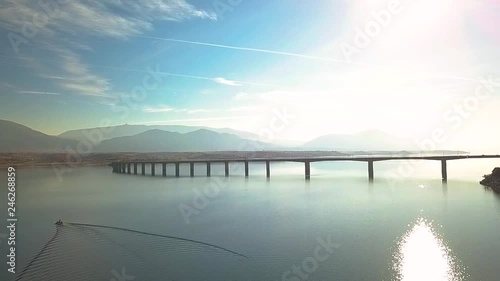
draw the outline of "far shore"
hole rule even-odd
[[[157,162],[164,161],[188,161],[221,159],[228,160],[250,158],[263,158],[304,157],[337,156],[362,155],[410,155],[419,154],[422,152],[394,151],[371,151],[367,152],[363,151],[343,152],[318,150],[316,151],[225,151],[203,152],[168,152],[146,153],[133,153],[129,152],[117,153],[93,153],[85,155],[63,153],[59,152],[49,153],[31,153],[27,152],[17,153],[0,153],[0,168],[4,168],[12,166],[17,167],[35,167],[68,166],[72,167],[79,166],[108,166],[111,162],[126,161],[153,161]],[[425,152],[428,153],[444,153],[442,152]],[[460,151],[459,154],[467,154]],[[454,151],[455,156],[458,151]]]

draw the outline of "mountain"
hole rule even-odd
[[[102,141],[96,148],[95,152],[176,152],[191,151],[195,152],[208,151],[222,151],[259,150],[272,147],[268,144],[247,140],[235,135],[223,133],[218,133],[210,130],[202,129],[182,134],[175,132],[170,132],[156,129],[151,130],[132,136],[117,137],[112,139]]]
[[[213,128],[198,126],[168,125],[130,125],[127,124],[123,125],[106,127],[99,127],[66,131],[57,137],[74,140],[85,140],[90,132],[97,130],[101,132],[107,132],[102,134],[102,139],[106,140],[118,137],[132,136],[152,130],[159,130],[177,133],[181,133],[182,134],[204,129],[220,133],[224,133],[236,135],[242,138],[249,139],[258,139],[257,135],[247,132],[240,131],[227,128]]]
[[[391,151],[409,149],[413,148],[415,146],[409,139],[399,138],[381,131],[373,130],[365,131],[355,134],[350,135],[340,134],[333,134],[321,136],[308,142],[303,145],[305,148],[322,150],[321,149],[344,151]]]
[[[64,139],[53,136],[47,135],[38,131],[33,130],[27,127],[14,122],[4,120],[0,120],[0,152],[63,152],[66,146],[69,145],[76,148],[76,141]]]

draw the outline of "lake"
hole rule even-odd
[[[368,183],[366,163],[313,163],[311,181],[304,181],[304,166],[299,164],[272,164],[270,181],[265,178],[264,164],[250,164],[250,177],[246,179],[241,168],[232,166],[230,178],[219,177],[224,174],[222,166],[212,164],[212,178],[205,178],[205,166],[196,166],[196,178],[160,177],[157,167],[157,177],[113,174],[110,167],[80,167],[58,179],[52,168],[19,168],[17,176],[17,272],[33,260],[21,280],[68,280],[356,280],[469,280],[498,281],[500,254],[500,196],[478,184],[481,177],[500,164],[496,160],[460,160],[448,162],[449,183],[443,184],[440,178],[440,163],[427,161],[406,163],[390,162],[375,164],[375,182]],[[7,274],[4,262],[0,280],[14,280],[13,275]],[[68,222],[93,225],[54,225],[58,219]],[[0,244],[2,254],[7,253],[7,242],[3,238]],[[6,187],[0,193],[3,202],[7,201]],[[6,172],[0,174],[0,182],[7,183]],[[182,166],[181,175],[189,175],[189,168]],[[6,210],[2,210],[0,218],[6,224]],[[168,167],[168,175],[173,175],[173,167]]]

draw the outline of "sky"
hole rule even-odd
[[[500,51],[500,0],[458,1],[436,0],[319,0],[315,1],[265,0],[138,0],[134,1],[104,0],[69,1],[65,0],[1,0],[0,6],[0,117],[49,134],[58,134],[70,129],[96,127],[102,124],[173,124],[231,128],[248,131],[273,139],[305,141],[326,134],[348,134],[368,130],[377,130],[422,141],[431,140],[443,146],[463,149],[497,145],[500,134],[494,122],[500,120],[500,75],[499,71]]]

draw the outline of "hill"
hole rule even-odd
[[[247,140],[232,134],[220,133],[204,129],[200,129],[193,132],[183,133],[171,132],[160,130],[151,130],[132,136],[118,137],[103,141],[97,146],[95,152],[137,152],[141,153],[154,152],[211,151],[222,151],[251,150],[260,150],[272,147],[268,144]]]
[[[0,152],[62,152],[68,144],[69,146],[75,147],[77,142],[73,140],[68,140],[45,134],[14,122],[4,120],[0,120]]]
[[[69,130],[59,135],[57,137],[74,140],[83,140],[87,138],[85,133],[94,130],[98,130],[108,133],[103,134],[103,140],[107,140],[118,137],[132,136],[152,130],[159,130],[183,134],[193,132],[199,130],[209,130],[214,132],[231,134],[248,139],[258,139],[257,135],[247,132],[240,131],[227,128],[211,128],[199,126],[168,125],[130,125],[127,124],[123,125],[106,127],[99,127],[83,129]]]

